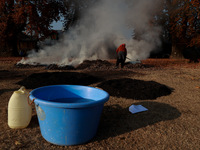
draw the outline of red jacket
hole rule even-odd
[[[117,51],[116,49],[117,55],[119,51],[125,52],[125,54],[127,54],[127,50],[125,46],[127,46],[125,44],[121,44],[117,49]]]

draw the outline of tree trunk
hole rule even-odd
[[[184,58],[183,53],[184,45],[180,43],[177,43],[177,39],[172,35],[172,49],[171,53],[170,58],[175,59],[183,59]]]
[[[177,45],[176,44],[172,44],[172,51],[170,57],[170,58],[177,59],[184,59],[184,56],[183,56],[181,47],[180,47]]]
[[[15,37],[14,36],[10,42],[11,46],[12,44],[12,56],[19,56],[19,54],[17,46],[17,38]]]

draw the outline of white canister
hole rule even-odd
[[[27,102],[29,101],[28,98],[29,94],[26,90],[25,87],[21,87],[18,91],[14,91],[14,92],[10,98],[8,105],[8,126],[11,128],[17,129],[20,128],[24,128],[28,126],[31,120],[32,116],[32,106]]]

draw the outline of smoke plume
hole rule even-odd
[[[64,36],[62,40],[56,44],[52,46],[47,46],[37,52],[31,51],[26,60],[21,60],[20,63],[25,63],[32,64],[36,63],[45,64],[53,64],[53,63],[61,65],[75,65],[80,63],[86,59],[107,59],[111,58],[116,55],[115,52],[116,48],[123,43],[126,43],[127,48],[128,52],[128,57],[133,60],[140,59],[144,59],[148,58],[150,53],[154,48],[160,44],[159,34],[160,35],[161,28],[155,26],[150,23],[160,5],[160,0],[116,0],[100,0],[85,11],[83,13],[82,17],[77,25],[69,30]]]

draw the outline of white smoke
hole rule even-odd
[[[86,59],[108,59],[115,54],[116,47],[117,47],[123,43],[126,43],[128,52],[128,57],[133,60],[140,59],[146,59],[154,48],[160,44],[159,33],[160,35],[160,28],[149,24],[155,14],[155,12],[160,5],[160,0],[132,0],[130,3],[130,0],[101,0],[94,5],[85,12],[78,25],[66,33],[61,41],[55,45],[47,47],[39,50],[39,52],[32,51],[28,56],[28,59],[19,61],[21,63],[25,63],[32,64],[36,63],[45,64],[53,64],[53,63],[61,65],[75,65],[80,63]],[[137,38],[135,40],[130,36],[135,33]]]

